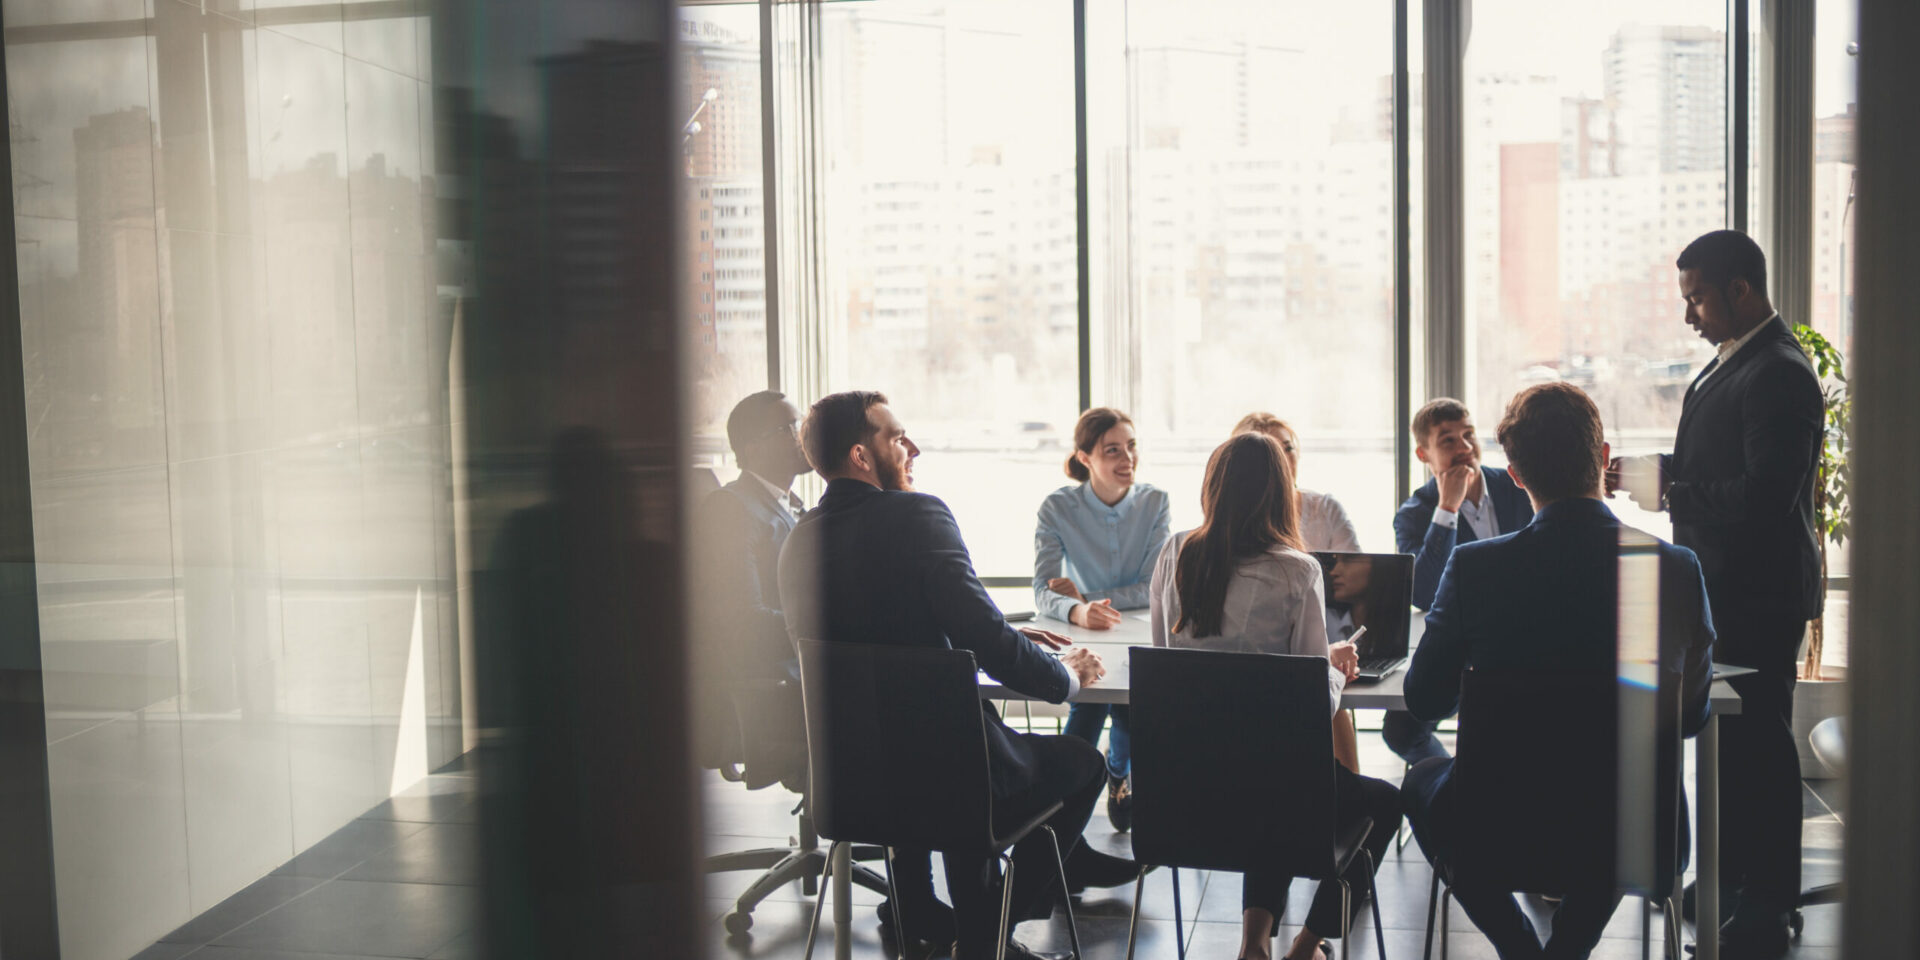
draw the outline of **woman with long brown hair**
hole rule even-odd
[[[1155,645],[1327,657],[1330,709],[1337,711],[1340,692],[1358,670],[1352,643],[1327,644],[1320,565],[1302,549],[1290,462],[1276,440],[1258,432],[1237,435],[1215,450],[1208,463],[1202,490],[1203,521],[1198,528],[1171,538],[1159,557],[1151,582],[1152,633]],[[1400,826],[1398,789],[1383,781],[1358,775],[1336,762],[1336,827],[1343,828],[1364,816],[1374,820],[1366,844],[1376,868]],[[1246,960],[1268,960],[1292,877],[1249,870],[1243,882],[1243,936],[1239,955]],[[1285,955],[1292,960],[1307,960],[1326,948],[1321,932],[1341,929],[1339,885],[1322,883],[1302,929]],[[1368,890],[1363,866],[1357,859],[1347,880],[1356,891]],[[1365,899],[1356,896],[1352,905],[1356,916]]]

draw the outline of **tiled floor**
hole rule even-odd
[[[811,905],[794,883],[757,909],[748,939],[729,939],[719,921],[755,874],[742,872],[707,877],[710,958],[800,958]],[[784,844],[796,822],[789,812],[798,798],[776,787],[752,793],[715,777],[707,783],[708,853]],[[1234,960],[1239,943],[1240,878],[1236,874],[1181,871],[1182,907],[1190,957],[1196,960]],[[1423,952],[1431,872],[1412,841],[1401,854],[1390,851],[1378,876],[1388,955],[1396,960],[1417,960]],[[1088,892],[1074,910],[1087,960],[1111,960],[1125,956],[1132,888]],[[1823,795],[1831,800],[1832,784],[1821,782],[1806,790],[1804,881],[1809,885],[1838,879],[1841,827]],[[1137,957],[1170,958],[1175,955],[1172,887],[1168,870],[1150,873],[1143,901]],[[1839,907],[1823,906],[1805,910],[1806,928],[1789,956],[1822,960],[1839,957]],[[1640,957],[1638,900],[1625,900],[1593,956],[1598,960],[1628,960]],[[883,960],[874,909],[881,897],[856,886],[852,956],[865,960]],[[1452,915],[1447,955],[1455,960],[1495,960],[1493,949],[1456,906]],[[1361,732],[1363,771],[1397,783],[1403,768],[1374,733]],[[1063,920],[1021,924],[1016,937],[1037,948],[1064,950],[1068,943]],[[1103,813],[1097,811],[1085,837],[1099,848],[1122,856],[1131,853],[1127,836],[1113,832]],[[1312,883],[1295,883],[1279,945],[1283,950],[1311,898]],[[1378,954],[1369,919],[1356,932],[1351,956],[1374,959]],[[831,958],[831,925],[824,925],[815,957]],[[1654,915],[1655,956],[1658,952],[1659,916]],[[1536,911],[1536,923],[1545,931],[1545,916]]]
[[[138,955],[135,960],[349,960],[353,958],[447,958],[479,956],[472,931],[477,915],[477,824],[473,777],[457,764],[379,807]],[[788,885],[756,910],[750,938],[729,940],[719,921],[755,874],[745,871],[707,877],[705,905],[710,958],[799,958],[810,905],[797,884]],[[707,785],[707,849],[711,853],[785,844],[794,828],[794,796],[777,787],[751,792],[712,776]],[[1230,960],[1238,954],[1239,877],[1234,873],[1181,873],[1182,909],[1191,957]],[[1378,879],[1389,956],[1411,960],[1422,953],[1430,872],[1412,844],[1402,854],[1389,853]],[[1124,957],[1132,890],[1090,891],[1075,909],[1088,960]],[[1838,878],[1840,838],[1833,784],[1820,781],[1806,790],[1805,880],[1809,885]],[[1139,957],[1172,957],[1175,933],[1171,874],[1163,869],[1149,876],[1140,925]],[[1793,957],[1838,958],[1839,908],[1827,905],[1806,910],[1806,928]],[[1639,957],[1637,900],[1622,907],[1595,957],[1625,960]],[[880,897],[856,887],[853,955],[864,960],[882,959],[873,911]],[[1456,908],[1448,954],[1458,960],[1492,960],[1492,949]],[[1397,780],[1402,768],[1373,734],[1362,733],[1363,766],[1368,774]],[[1036,947],[1065,949],[1065,926],[1057,920],[1023,924],[1017,936]],[[1086,837],[1103,850],[1127,855],[1130,843],[1097,812]],[[1361,927],[1351,955],[1369,959],[1377,954],[1370,927]],[[1288,917],[1303,915],[1312,886],[1296,883]],[[831,957],[830,925],[815,955]]]
[[[479,955],[470,936],[478,918],[478,823],[473,774],[458,760],[400,796],[392,798],[137,955],[134,960],[342,960],[361,958],[473,958]]]

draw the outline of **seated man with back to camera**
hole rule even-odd
[[[804,451],[829,486],[818,505],[799,522],[781,554],[779,576],[784,611],[792,636],[836,641],[963,649],[973,652],[981,669],[1012,690],[1059,704],[1105,674],[1098,654],[1076,646],[1056,660],[1041,647],[1065,647],[1071,642],[1047,631],[1009,626],[978,580],[956,522],[943,501],[912,489],[912,464],[919,451],[878,392],[857,391],[830,395],[812,405],[803,428]],[[993,788],[993,819],[1000,823],[1018,822],[1060,801],[1064,806],[1045,821],[1059,837],[1070,888],[1119,886],[1136,878],[1136,865],[1089,849],[1079,838],[1106,783],[1105,761],[1097,749],[1080,738],[1015,733],[983,704]],[[953,956],[963,960],[994,955],[1000,903],[997,862],[983,853],[943,853],[957,931]],[[1036,919],[1049,915],[1052,849],[1043,832],[1035,831],[1014,848],[1013,919]],[[1042,956],[1013,941],[1006,956],[1016,958]]]
[[[1609,456],[1597,408],[1583,391],[1567,383],[1546,383],[1529,388],[1512,399],[1498,431],[1514,482],[1526,492],[1537,512],[1531,523],[1516,532],[1460,546],[1452,552],[1427,616],[1426,631],[1405,679],[1406,706],[1415,717],[1436,722],[1458,708],[1464,669],[1597,673],[1617,677],[1620,621],[1619,555],[1624,544],[1650,545],[1658,554],[1659,664],[1663,675],[1679,678],[1682,733],[1694,735],[1706,724],[1714,632],[1699,561],[1692,552],[1623,526],[1603,502],[1602,473]],[[1587,957],[1621,898],[1611,889],[1564,890],[1545,949],[1511,892],[1463,885],[1455,885],[1455,898],[1504,959]],[[1401,789],[1421,849],[1437,866],[1450,860],[1455,844],[1451,756],[1422,760],[1409,771]],[[1541,717],[1540,721],[1578,730],[1582,717]],[[1501,758],[1523,769],[1529,757]]]
[[[727,681],[797,679],[797,665],[778,594],[777,567],[780,551],[803,511],[803,503],[791,488],[796,478],[812,471],[799,441],[800,411],[779,392],[768,390],[748,395],[735,405],[726,421],[727,439],[742,473],[735,479],[701,501],[696,522],[700,577],[696,585],[707,635],[699,652],[704,695],[719,709],[731,708],[723,686]],[[902,916],[918,942],[937,945],[952,942],[952,911],[933,895],[930,854],[905,850],[895,860],[896,884],[902,894]],[[895,941],[890,902],[878,905],[883,943]]]
[[[1481,465],[1481,447],[1470,411],[1458,400],[1444,397],[1430,401],[1417,412],[1410,427],[1416,455],[1433,476],[1400,506],[1393,521],[1397,551],[1415,555],[1413,606],[1429,610],[1443,570],[1456,546],[1515,532],[1530,522],[1534,511],[1525,494],[1516,487],[1505,470]],[[1450,754],[1433,734],[1439,724],[1419,721],[1404,711],[1388,711],[1383,718],[1382,736],[1390,749],[1409,764]]]

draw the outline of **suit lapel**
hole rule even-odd
[[[1791,338],[1783,319],[1776,314],[1764,324],[1760,331],[1729,359],[1710,363],[1711,375],[1703,368],[1704,383],[1699,377],[1691,386],[1683,399],[1682,415],[1676,433],[1676,446],[1679,436],[1685,432],[1692,414],[1707,395],[1728,382],[1773,340],[1783,337]]]

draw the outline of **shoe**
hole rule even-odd
[[[1013,939],[1009,939],[1005,955],[1008,960],[1069,960],[1072,956],[1070,951],[1053,952],[1036,950],[1028,947]],[[977,957],[972,953],[963,953],[956,944],[953,954],[953,960],[993,960],[993,954],[989,951],[983,951],[981,956]]]
[[[1742,911],[1719,928],[1719,939],[1722,956],[1730,960],[1780,960],[1786,956],[1790,945],[1789,921],[1787,914],[1782,913]]]
[[[1131,812],[1132,798],[1130,784],[1130,776],[1115,776],[1109,772],[1106,812],[1114,830],[1121,833],[1129,832],[1131,825]]]
[[[950,952],[955,938],[955,924],[952,908],[935,900],[929,904],[904,908],[905,918],[913,938],[904,951],[911,960],[941,956]],[[879,919],[879,934],[883,947],[889,956],[897,956],[898,933],[894,928],[891,901],[884,901],[875,909]]]
[[[1091,887],[1105,888],[1118,887],[1134,881],[1140,876],[1140,866],[1134,861],[1116,857],[1090,849],[1082,843],[1076,847],[1066,860],[1065,868],[1069,892],[1077,894]]]
[[[1682,901],[1682,917],[1688,923],[1698,926],[1697,915],[1697,891],[1695,882],[1688,882],[1684,887]],[[1739,896],[1737,890],[1722,887],[1719,908],[1719,922],[1723,925],[1732,918],[1739,904]]]

